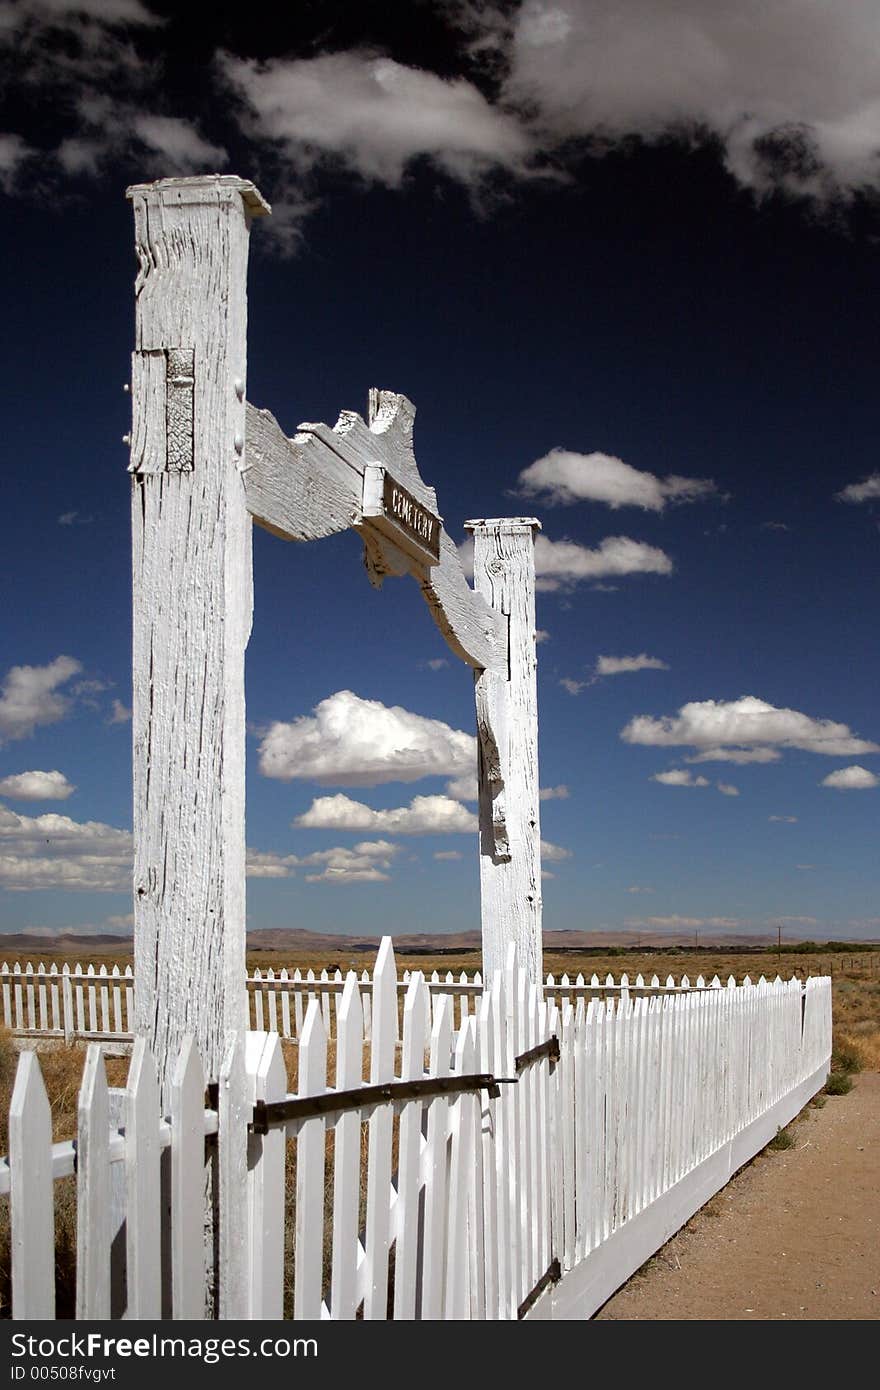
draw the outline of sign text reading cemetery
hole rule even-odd
[[[430,566],[439,563],[441,518],[427,509],[385,469],[379,465],[367,464],[364,473],[363,518],[421,563]]]

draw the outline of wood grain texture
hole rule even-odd
[[[474,536],[474,585],[494,610],[507,616],[509,627],[509,665],[502,674],[488,669],[477,675],[475,691],[479,737],[478,747],[483,966],[487,979],[504,966],[507,945],[515,943],[519,962],[535,982],[542,978],[542,901],[538,769],[534,555],[534,533],[541,526],[534,518],[469,521],[465,526]]]
[[[136,1032],[149,1038],[157,1060],[163,1104],[170,1102],[170,1069],[185,1034],[194,1034],[209,1078],[217,1079],[228,1035],[246,1027],[243,990],[245,913],[244,826],[244,651],[250,632],[252,605],[251,526],[239,469],[244,442],[244,387],[246,372],[246,271],[250,217],[268,209],[247,180],[218,177],[164,180],[131,188],[140,271],[136,285],[136,347],[132,397],[134,883]],[[186,396],[192,391],[192,444],[186,437]],[[169,389],[183,394],[169,417],[166,398]],[[183,380],[192,361],[193,386]]]
[[[314,540],[351,528],[359,532],[364,542],[366,569],[371,582],[378,588],[387,576],[410,574],[416,579],[441,634],[456,655],[474,668],[507,671],[507,623],[467,583],[455,543],[441,527],[439,564],[427,567],[394,544],[362,515],[364,476],[367,465],[379,465],[393,475],[429,512],[438,513],[436,491],[422,481],[413,451],[414,406],[404,395],[372,389],[367,422],[356,412],[343,410],[333,429],[322,423],[302,423],[293,438],[287,438],[270,412],[246,406],[246,461],[243,474],[247,506],[254,520],[274,534],[295,541]]]

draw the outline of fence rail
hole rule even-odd
[[[201,1062],[187,1041],[174,1071],[170,1115],[160,1115],[155,1065],[143,1038],[136,1041],[125,1090],[108,1088],[99,1044],[88,1049],[79,1103],[77,1139],[53,1144],[48,1102],[36,1053],[20,1057],[10,1113],[10,1158],[0,1161],[0,1194],[9,1193],[13,1317],[54,1318],[53,1182],[75,1172],[77,1192],[76,1317],[501,1319],[587,1317],[821,1087],[829,1071],[831,980],[673,984],[562,980],[535,987],[513,960],[479,993],[414,973],[399,979],[390,940],[385,939],[371,979],[350,972],[337,991],[329,1038],[320,986],[339,982],[311,980],[291,1091],[279,1031],[252,1031],[229,1049],[215,1097],[207,1103]],[[206,1285],[203,1210],[206,1175],[213,1181],[220,1267]],[[70,989],[91,987],[88,971],[71,973]]]
[[[0,964],[0,1003],[3,1025],[18,1036],[132,1043],[134,1036],[134,984],[131,966],[36,965]],[[337,1035],[336,1017],[347,978],[341,971],[256,969],[246,977],[249,1027],[255,1031],[276,1032],[287,1041],[300,1040],[309,1003],[318,1000],[329,1040]],[[567,1002],[620,995],[631,999],[717,988],[721,984],[717,976],[708,982],[700,975],[692,982],[688,976],[619,976],[578,975],[547,976],[543,987],[545,999],[561,1008]],[[474,1011],[483,992],[482,974],[434,972],[424,976],[431,996],[451,995],[455,1028]],[[371,1037],[373,977],[366,968],[357,975],[362,996],[367,1040]],[[400,1015],[412,971],[404,970],[397,982]]]

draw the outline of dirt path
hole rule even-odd
[[[858,1320],[880,1318],[880,1073],[864,1073],[854,1078],[853,1092],[844,1097],[828,1097],[823,1109],[808,1107],[791,1129],[797,1145],[788,1150],[762,1152],[597,1313],[597,1318],[621,1320]]]

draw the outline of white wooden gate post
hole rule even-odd
[[[171,1074],[184,1034],[194,1034],[209,1081],[218,1079],[226,1040],[246,1027],[245,964],[245,744],[244,655],[252,617],[251,523],[239,470],[245,443],[246,273],[250,220],[268,209],[252,183],[236,177],[208,176],[167,180],[131,187],[140,273],[136,285],[136,340],[132,373],[133,682],[135,1029],[150,1040],[158,1064],[163,1106],[170,1102]]]
[[[492,608],[509,616],[509,666],[507,677],[485,669],[476,675],[478,741],[481,901],[483,965],[484,979],[491,980],[495,971],[504,968],[508,945],[515,942],[518,960],[534,982],[542,980],[542,909],[537,720],[534,537],[541,524],[534,517],[469,521],[465,526],[474,536],[474,588]]]

